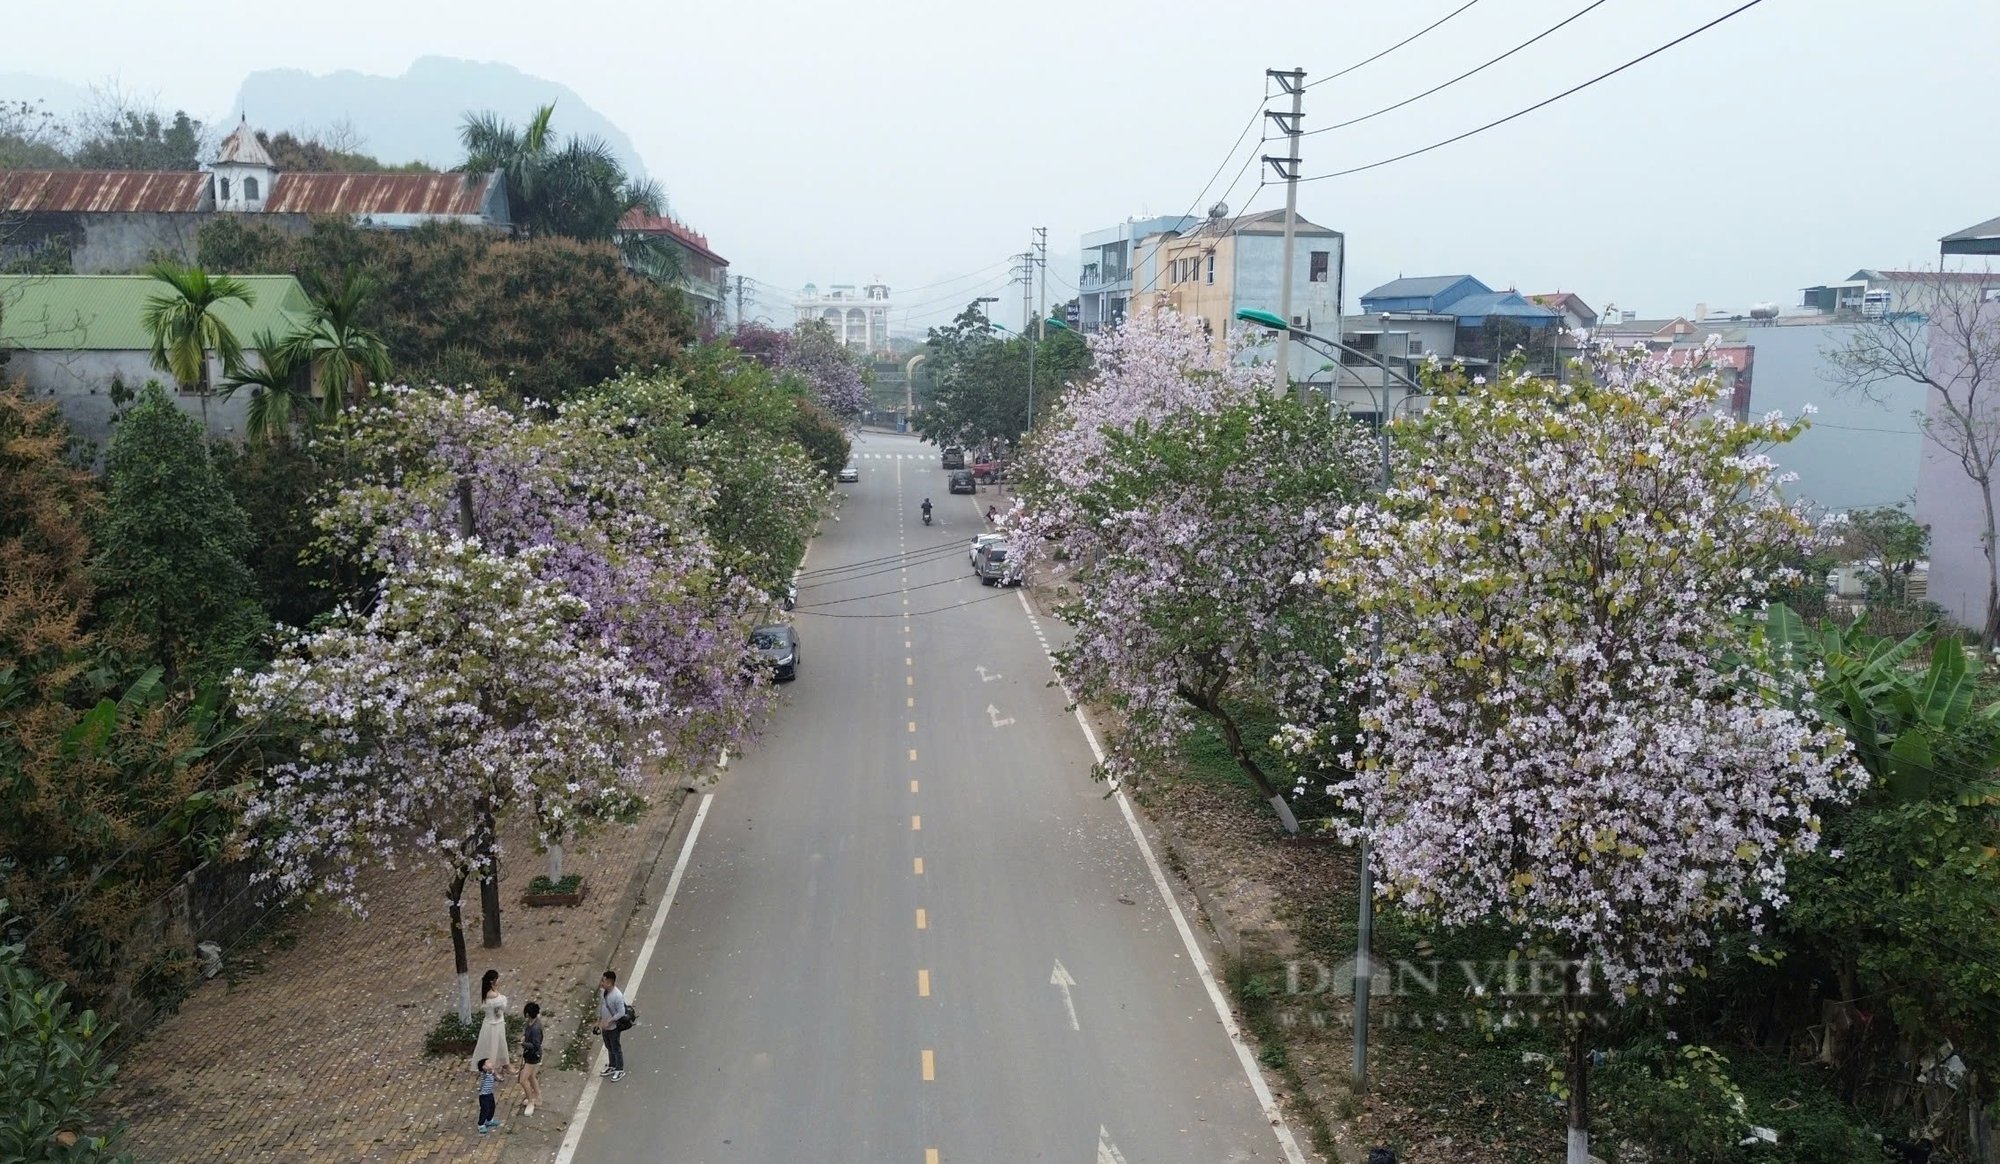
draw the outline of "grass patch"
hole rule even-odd
[[[551,894],[569,894],[577,892],[582,883],[582,875],[572,873],[564,876],[558,881],[553,881],[545,875],[538,875],[531,879],[527,889],[527,893],[536,895]]]

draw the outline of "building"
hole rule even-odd
[[[722,323],[729,284],[728,261],[709,248],[707,238],[668,216],[651,214],[636,208],[621,218],[618,228],[622,237],[638,237],[657,240],[672,248],[681,271],[673,284],[689,296],[704,323],[712,326]]]
[[[167,289],[151,277],[122,275],[0,276],[0,353],[8,356],[0,375],[23,382],[31,396],[54,399],[74,434],[102,448],[109,440],[118,410],[149,380],[161,380],[181,408],[200,419],[211,438],[240,434],[249,393],[237,393],[226,399],[212,391],[227,375],[218,357],[209,356],[206,393],[197,385],[179,385],[151,364],[152,338],[143,321],[148,301]],[[303,329],[312,306],[296,278],[286,276],[240,276],[253,293],[253,304],[224,301],[214,311],[247,348],[246,359],[262,358],[250,344],[264,331],[282,338]]]
[[[1577,294],[1565,292],[1528,295],[1528,301],[1555,311],[1562,319],[1562,326],[1567,331],[1590,330],[1598,326],[1600,317]]]
[[[1946,236],[1940,240],[1940,257],[1955,256],[1985,256],[2000,255],[2000,218],[1994,218]]]
[[[822,293],[814,284],[806,284],[795,302],[798,321],[818,320],[826,323],[850,349],[869,354],[890,352],[890,316],[893,306],[886,283],[874,282],[857,287],[850,284],[833,284]]]
[[[241,214],[287,230],[305,232],[315,216],[341,216],[374,229],[408,229],[427,222],[450,221],[487,229],[508,230],[511,222],[504,181],[498,173],[475,175],[459,173],[286,173],[279,170],[245,121],[224,139],[206,171],[0,171],[0,264],[52,249],[68,252],[72,271],[83,274],[131,272],[162,255],[193,262],[199,228],[220,215]]]
[[[1201,319],[1218,346],[1226,344],[1237,310],[1251,309],[1276,313],[1281,303],[1284,253],[1284,211],[1229,218],[1214,214],[1186,232],[1166,230],[1146,235],[1134,242],[1129,311],[1138,312],[1166,308]],[[1339,331],[1344,272],[1344,238],[1340,232],[1299,219],[1294,223],[1292,321],[1297,327],[1334,333]],[[1295,380],[1310,379],[1327,361],[1304,344],[1291,344],[1290,375]]]
[[[1168,232],[1185,233],[1202,220],[1191,216],[1129,218],[1123,224],[1082,235],[1077,312],[1073,326],[1088,334],[1118,325],[1126,317],[1131,296],[1133,263],[1138,242],[1149,236]]]

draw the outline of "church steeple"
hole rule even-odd
[[[219,211],[262,211],[271,194],[277,175],[275,163],[245,119],[223,140],[211,165],[215,186],[215,204]]]

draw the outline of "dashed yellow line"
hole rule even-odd
[[[940,1164],[940,1159],[939,1150],[935,1148],[927,1148],[925,1155],[925,1164]]]
[[[915,916],[916,928],[919,930],[927,930],[927,917],[925,908],[918,907],[915,911]]]
[[[911,827],[913,831],[921,831],[921,816],[913,814]]]
[[[905,662],[907,666],[913,666],[913,659],[907,656]]]
[[[908,756],[909,760],[913,762],[917,760],[917,749],[912,748],[908,750],[909,755]]]
[[[924,872],[924,862],[923,858],[919,856],[914,858],[914,874],[921,876]]]
[[[918,992],[920,997],[930,997],[930,978],[928,969],[918,969]]]
[[[906,686],[914,686],[914,676],[906,676]]]
[[[922,1054],[922,1079],[927,1082],[935,1080],[935,1067],[934,1052],[930,1049],[923,1049]]]
[[[910,696],[906,698],[906,707],[913,708],[914,706],[914,696]]]
[[[919,792],[919,781],[913,778],[910,782],[910,790],[913,795]]]

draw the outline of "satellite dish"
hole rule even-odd
[[[1210,220],[1218,220],[1227,216],[1229,212],[1229,208],[1225,202],[1219,201],[1208,209],[1207,213]]]

